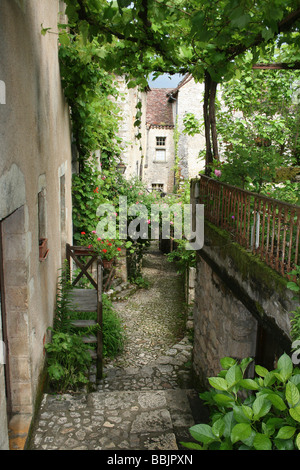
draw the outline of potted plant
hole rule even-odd
[[[97,236],[96,231],[92,231],[89,235],[84,232],[81,233],[82,237],[81,240],[88,248],[92,248],[98,253],[102,260],[105,269],[110,269],[115,259],[121,255],[121,250],[122,242],[118,240],[112,239],[103,239]]]

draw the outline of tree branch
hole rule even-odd
[[[300,62],[295,62],[291,64],[285,63],[281,63],[265,64],[261,63],[255,64],[251,67],[254,69],[269,70],[275,69],[273,70],[281,70],[279,69],[288,70],[300,70]]]
[[[252,44],[248,45],[241,44],[232,48],[232,49],[228,51],[230,55],[226,55],[228,60],[232,60],[238,55],[247,51],[252,47],[260,45],[265,40],[260,32],[253,40]],[[278,24],[278,34],[284,32],[288,31],[300,18],[300,8],[299,8],[288,15],[282,20]]]

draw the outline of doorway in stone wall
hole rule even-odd
[[[5,393],[6,397],[7,414],[10,415],[11,413],[11,391],[9,378],[10,376],[9,371],[8,348],[7,331],[6,324],[7,326],[5,303],[4,275],[3,258],[3,224],[0,220],[0,318],[0,332],[2,329],[2,334],[1,341],[4,342],[0,345],[2,346],[1,357],[3,362],[4,372]]]
[[[1,263],[2,325],[6,346],[6,380],[8,405],[9,413],[13,414],[20,413],[31,413],[32,409],[31,374],[29,339],[29,319],[28,314],[30,250],[31,249],[28,225],[27,207],[23,205],[1,220]],[[38,257],[38,246],[36,252]]]
[[[280,356],[284,353],[291,354],[291,347],[290,340],[283,335],[281,330],[280,330],[274,325],[268,325],[258,322],[257,334],[256,347],[256,364],[260,365],[264,367],[269,370],[274,370],[277,366],[277,362]]]

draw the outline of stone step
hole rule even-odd
[[[45,395],[41,405],[39,426],[35,431],[34,440],[31,447],[32,450],[78,449],[83,450],[138,450],[169,451],[183,449],[180,442],[192,440],[188,429],[195,424],[191,404],[194,394],[193,390],[178,390],[99,392],[84,394]]]

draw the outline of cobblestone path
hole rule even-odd
[[[142,275],[151,282],[149,289],[140,289],[125,300],[113,302],[126,327],[127,341],[123,353],[114,360],[105,364],[104,379],[94,385],[94,390],[90,393],[82,393],[58,395],[44,394],[31,441],[30,450],[175,450],[182,449],[181,440],[190,440],[188,428],[195,423],[193,413],[198,394],[193,389],[191,383],[190,369],[192,346],[185,328],[186,322],[183,289],[180,278],[173,265],[167,262],[165,256],[154,248],[146,255]]]

